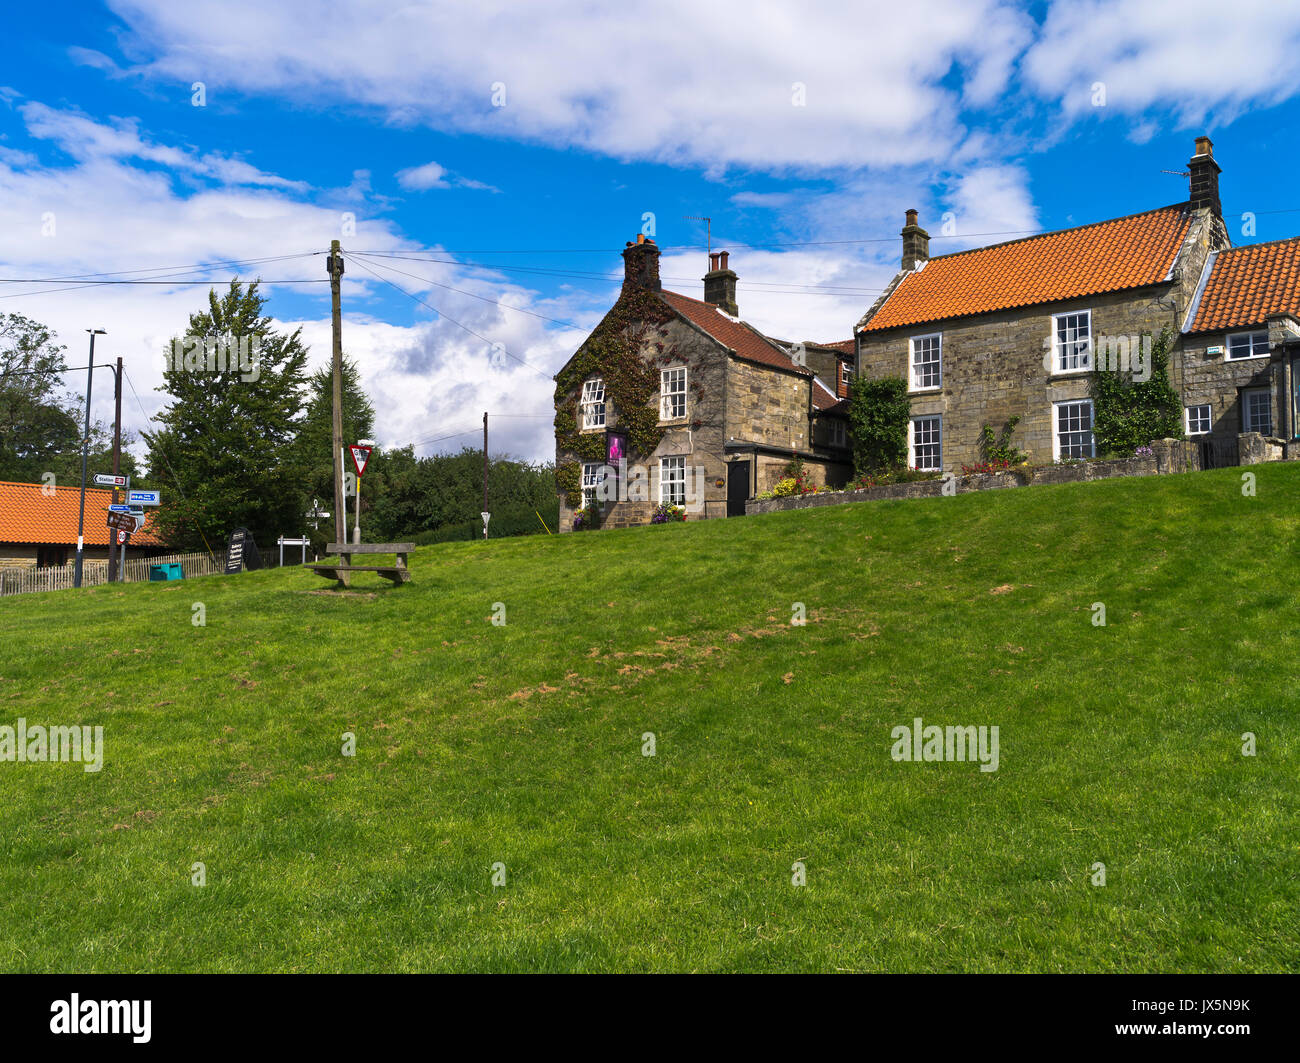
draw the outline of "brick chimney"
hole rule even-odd
[[[1213,143],[1209,137],[1204,135],[1196,138],[1196,153],[1189,161],[1190,206],[1193,210],[1209,208],[1215,215],[1221,215],[1222,211],[1219,193],[1218,180],[1221,169],[1213,158]]]
[[[733,317],[739,317],[736,300],[737,274],[728,267],[729,251],[710,253],[710,269],[703,278],[704,286],[704,301],[714,305]]]
[[[659,249],[653,240],[639,234],[635,243],[628,242],[622,254],[625,261],[624,288],[643,288],[656,291],[661,290],[659,267]]]
[[[929,259],[929,234],[918,225],[918,213],[916,209],[908,209],[905,213],[905,225],[901,231],[903,241],[902,270],[914,270],[918,264]]]

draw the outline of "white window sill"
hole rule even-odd
[[[1060,377],[1074,377],[1086,375],[1092,373],[1093,369],[1090,367],[1071,369],[1055,369],[1051,370],[1049,375],[1053,378]]]
[[[1263,354],[1233,357],[1224,355],[1224,361],[1229,363],[1242,362],[1252,360],[1266,359],[1270,357],[1270,351]]]
[[[942,392],[943,388],[941,384],[927,387],[910,387],[908,394],[932,394]]]

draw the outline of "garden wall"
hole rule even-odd
[[[1151,442],[1151,455],[1121,459],[1083,461],[1079,463],[1041,466],[1025,466],[1005,472],[989,474],[974,474],[955,477],[957,493],[1044,484],[1079,482],[1125,476],[1147,476],[1200,470],[1200,449],[1193,441],[1166,439]],[[855,491],[835,492],[762,500],[751,500],[746,503],[746,514],[753,514],[874,500],[936,497],[942,495],[945,484],[943,478],[909,483],[889,484]]]

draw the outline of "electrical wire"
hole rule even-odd
[[[391,281],[377,273],[364,262],[354,258],[349,254],[345,254],[345,258],[350,259],[384,283],[453,324],[491,346],[499,349],[509,357],[533,370],[548,380],[552,379],[552,375],[522,358],[513,354],[502,344],[496,343],[450,316]]]

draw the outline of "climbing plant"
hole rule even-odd
[[[848,411],[853,446],[855,473],[862,475],[894,471],[905,467],[907,460],[907,428],[910,409],[906,381],[898,376],[878,379],[857,378],[851,384]]]
[[[661,340],[667,333],[663,327],[672,316],[672,310],[649,289],[628,288],[556,379],[555,397],[556,411],[554,423],[558,452],[574,452],[581,460],[596,461],[604,459],[604,434],[580,432],[581,383],[594,375],[604,379],[606,406],[612,403],[618,414],[618,428],[627,432],[630,455],[648,456],[658,445],[664,434],[654,402],[660,385],[657,365],[641,356],[642,345],[656,333]],[[657,353],[664,352],[663,342],[656,341]]]
[[[606,409],[611,412],[610,426],[627,433],[629,461],[645,461],[658,447],[669,427],[659,423],[658,399],[661,367],[685,364],[693,414],[689,427],[699,429],[704,423],[697,411],[715,407],[720,416],[721,405],[706,402],[707,394],[701,382],[702,358],[682,353],[668,340],[668,325],[675,313],[651,288],[625,287],[618,301],[556,378],[554,423],[558,463],[556,474],[558,487],[571,509],[581,505],[581,463],[605,460],[605,433],[582,431],[580,402],[583,381],[598,375],[604,381]],[[577,457],[565,460],[566,453]]]
[[[1150,375],[1144,380],[1135,380],[1121,367],[1098,369],[1091,375],[1090,388],[1094,406],[1093,429],[1098,456],[1131,456],[1136,449],[1160,438],[1183,438],[1181,399],[1171,384],[1168,376],[1169,354],[1173,339],[1173,331],[1167,326],[1150,346]]]

